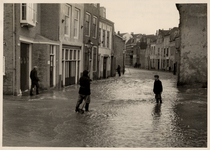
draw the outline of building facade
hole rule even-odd
[[[98,78],[107,78],[111,76],[111,58],[113,54],[113,43],[114,27],[114,23],[106,18],[106,10],[104,7],[100,7],[99,27],[99,44],[100,42],[99,49],[99,57],[98,55],[99,60],[98,69],[99,69],[98,74]]]
[[[59,46],[58,37],[59,36],[55,35],[53,40],[43,36],[42,32],[43,24],[41,24],[41,17],[42,5],[33,3],[18,3],[14,4],[4,4],[4,46],[5,68],[5,72],[3,84],[3,93],[6,94],[18,95],[25,94],[28,96],[31,84],[30,77],[30,72],[33,68],[33,66],[38,66],[38,75],[40,79],[40,89],[43,90],[48,89],[51,87],[59,87],[58,63],[56,60],[59,55]]]
[[[98,36],[99,30],[98,32],[99,26],[99,19],[100,9],[100,5],[95,3],[85,3],[84,6],[84,20],[83,35],[84,53],[83,52],[84,58],[84,69],[89,70],[90,72],[90,78],[93,79],[97,79],[98,77],[99,62],[98,55],[99,54],[98,51],[99,43]]]
[[[20,3],[18,4],[5,4],[4,11],[4,52],[5,64],[4,87],[4,94],[12,94],[14,95],[29,94],[31,83],[29,75],[34,66],[38,66],[38,76],[40,80],[40,89],[45,90],[51,88],[58,88],[77,83],[83,69],[82,53],[83,51],[83,34],[81,31],[81,25],[83,25],[84,4],[47,4],[25,3]],[[13,59],[10,59],[12,55]]]
[[[113,67],[113,72],[116,73],[116,69],[119,64],[121,67],[121,72],[123,68],[123,67],[125,64],[125,41],[119,34],[115,34],[114,39],[114,52],[116,59],[117,60],[113,63],[115,63]]]
[[[202,83],[207,85],[207,4],[178,4],[176,5],[180,15],[180,22],[179,26],[180,30],[180,61],[178,75],[178,85],[187,84]]]

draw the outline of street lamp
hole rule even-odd
[[[88,56],[88,63],[87,61],[88,67],[87,68],[90,72],[89,68],[90,70],[89,66],[90,58],[90,52],[91,54],[92,55],[91,51],[92,53],[92,48],[94,44],[90,41],[92,40],[88,40],[88,41],[85,45],[86,48],[87,46]]]

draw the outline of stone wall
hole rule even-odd
[[[180,30],[180,62],[178,80],[178,85],[188,84],[199,83],[206,83],[207,81],[207,4],[178,4],[176,5],[180,15],[180,22],[179,26]]]

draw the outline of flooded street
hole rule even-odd
[[[176,76],[168,72],[160,72],[126,68],[126,73],[120,77],[117,76],[112,78],[94,81],[91,85],[91,95],[90,112],[80,114],[74,112],[78,94],[79,86],[75,85],[66,88],[61,91],[49,91],[39,95],[31,97],[25,96],[20,97],[4,96],[3,107],[3,146],[56,147],[207,147],[207,89],[203,88],[176,88]],[[156,73],[159,75],[163,85],[163,91],[162,96],[163,100],[163,104],[156,104],[153,92],[153,86],[154,82],[153,77]]]

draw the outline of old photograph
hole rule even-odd
[[[29,3],[3,3],[3,28],[3,58],[1,59],[3,67],[2,84],[3,88],[2,109],[2,147],[22,147],[91,148],[207,148],[208,144],[207,137],[207,71],[207,30],[207,2],[196,3],[185,1],[181,2],[161,0],[151,0],[147,1],[139,0],[98,0],[83,3],[67,1],[44,2],[29,1]]]

